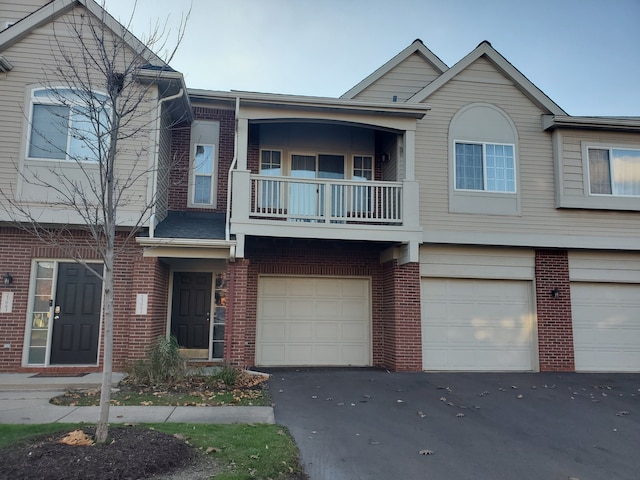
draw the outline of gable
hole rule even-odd
[[[403,97],[413,88],[421,88],[428,84],[434,77],[446,71],[448,67],[418,39],[352,88],[340,97],[346,99],[364,99],[387,100],[389,91],[385,89],[384,85],[390,84],[400,89]],[[382,94],[375,94],[371,97],[365,96],[360,96],[364,91],[373,87],[369,94],[377,90],[376,86],[382,79]],[[421,73],[426,73],[428,78],[424,80],[418,79]],[[389,101],[393,101],[393,95],[398,95],[393,92]],[[402,67],[398,70],[393,72],[397,67]]]
[[[554,102],[491,46],[489,42],[484,41],[455,65],[445,72],[415,95],[409,99],[407,103],[419,103],[424,101],[435,92],[451,81],[474,82],[478,84],[495,84],[512,85],[516,88],[545,113],[553,113],[557,115],[566,115],[563,109]]]
[[[441,74],[418,53],[414,53],[382,76],[355,96],[354,99],[370,101],[394,102],[394,96],[396,102],[405,102],[425,87]]]

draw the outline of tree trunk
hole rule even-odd
[[[100,444],[106,442],[108,437],[108,428],[111,391],[113,358],[113,325],[114,321],[113,308],[113,265],[114,253],[112,248],[107,254],[105,259],[104,280],[104,337],[103,346],[104,350],[103,359],[103,370],[101,391],[99,420],[96,426],[96,442]]]

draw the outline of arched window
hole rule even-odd
[[[462,213],[519,214],[518,171],[518,138],[515,124],[503,110],[491,104],[475,103],[461,108],[453,117],[449,129],[450,211]]]

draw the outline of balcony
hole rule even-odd
[[[328,179],[309,179],[260,175],[251,175],[251,197],[249,218],[276,221],[301,222],[326,224],[383,225],[403,225],[403,186],[401,182],[383,182]]]

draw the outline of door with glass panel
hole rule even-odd
[[[331,216],[341,215],[344,205],[344,187],[340,185],[328,185],[318,182],[298,182],[292,181],[289,188],[288,197],[288,211],[295,219],[309,221],[315,219],[320,219],[326,215],[325,208],[326,194],[331,195]],[[303,179],[344,179],[344,155],[328,155],[322,154],[317,156],[313,155],[291,155],[291,177]]]

